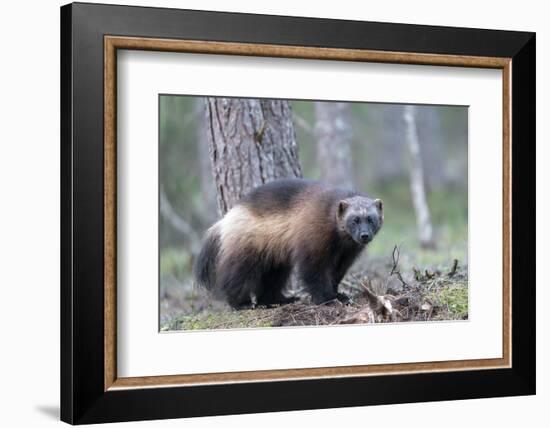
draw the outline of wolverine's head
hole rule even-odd
[[[383,224],[383,202],[379,199],[372,199],[361,196],[356,196],[344,199],[339,202],[337,212],[337,219],[341,230],[348,234],[355,242],[362,245],[366,245],[372,240]]]

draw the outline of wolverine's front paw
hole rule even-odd
[[[337,295],[335,294],[330,294],[326,293],[328,294],[317,295],[313,295],[312,298],[312,303],[316,305],[322,305],[329,304],[329,303],[337,301]]]
[[[342,303],[345,304],[351,304],[352,302],[351,298],[347,295],[343,293],[338,292],[336,295],[336,299]]]
[[[346,294],[340,293],[335,293],[333,294],[325,294],[321,296],[313,296],[312,300],[315,305],[327,305],[339,303],[346,304],[351,304],[351,299]]]

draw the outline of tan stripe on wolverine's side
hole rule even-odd
[[[304,225],[315,225],[318,229],[330,227],[329,223],[324,224],[315,217],[315,204],[297,204],[291,209],[291,213],[285,212],[260,215],[254,213],[244,205],[238,205],[234,207],[217,223],[209,229],[208,234],[219,233],[220,241],[220,259],[223,260],[234,251],[242,251],[244,248],[268,253],[277,260],[282,262],[288,259],[288,252],[290,248],[296,248],[295,242],[306,238],[307,230]],[[317,238],[324,234],[318,233]]]

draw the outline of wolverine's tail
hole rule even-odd
[[[216,281],[216,268],[220,247],[220,237],[216,228],[211,228],[207,233],[205,241],[197,258],[195,261],[193,270],[195,278],[199,284],[210,290],[214,288]]]

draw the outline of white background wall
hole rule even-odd
[[[3,2],[0,11],[1,46],[0,51],[0,202],[0,422],[2,426],[42,427],[58,423],[59,389],[59,79],[59,6],[64,3],[56,0],[28,1]],[[544,219],[550,216],[545,186],[550,180],[548,119],[550,111],[544,97],[549,95],[549,71],[550,32],[545,2],[532,0],[514,1],[469,1],[448,3],[440,1],[410,0],[363,2],[349,0],[300,2],[295,0],[279,0],[268,2],[237,0],[187,0],[125,1],[129,4],[333,18],[537,31],[537,99],[538,201],[537,214],[538,258],[537,286],[538,395],[534,397],[507,398],[299,412],[146,422],[140,426],[232,427],[327,426],[391,426],[462,428],[486,423],[501,427],[515,427],[537,422],[543,426],[548,423],[544,405],[550,404],[550,370],[545,362],[549,357],[549,316],[545,308],[549,298],[543,263],[549,252],[543,248],[550,229]]]

